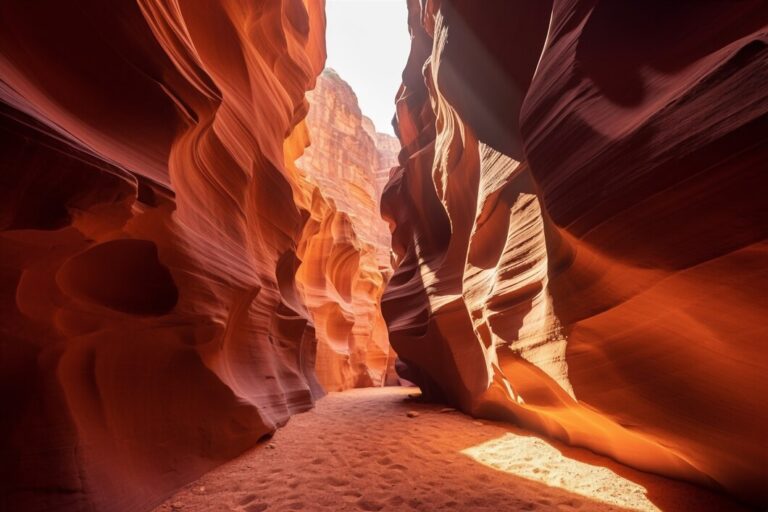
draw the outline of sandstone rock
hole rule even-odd
[[[148,510],[172,490],[244,451],[324,393],[314,374],[316,346],[329,344],[328,323],[339,329],[352,317],[356,351],[379,351],[371,372],[363,366],[376,358],[357,358],[352,375],[371,375],[371,381],[344,378],[340,387],[382,381],[385,367],[386,336],[375,306],[386,272],[372,262],[371,250],[359,241],[351,215],[339,209],[293,163],[307,144],[305,91],[312,89],[325,61],[323,1],[318,0],[234,1],[218,4],[148,0],[109,3],[87,0],[79,3],[3,1],[0,23],[0,331],[3,410],[0,421],[4,506],[11,510]],[[379,337],[363,347],[370,326],[378,326]],[[367,314],[371,325],[357,321]]]
[[[417,2],[408,1],[412,45],[397,103],[398,136],[405,151],[384,192],[381,211],[392,225],[396,267],[381,304],[404,377],[418,384],[429,399],[449,399],[470,415],[499,417],[610,456],[644,470],[722,488],[740,497],[760,504],[768,413],[759,400],[768,394],[764,348],[759,341],[766,338],[764,289],[768,289],[768,220],[764,194],[768,164],[765,28],[768,14],[757,2],[674,4],[655,0],[638,6],[588,0],[525,1],[517,0]]]
[[[415,411],[408,411],[406,414],[407,417],[411,418],[415,418],[419,416],[419,413]]]
[[[304,291],[305,303],[314,320],[318,344],[315,368],[318,379],[326,390],[336,391],[358,386],[382,385],[387,382],[396,383],[394,368],[395,356],[389,344],[386,326],[380,311],[380,301],[384,285],[391,274],[389,227],[379,214],[379,197],[390,170],[396,163],[397,138],[376,133],[372,123],[362,116],[355,94],[347,83],[333,70],[327,68],[318,78],[316,87],[306,95],[311,105],[306,121],[311,143],[297,163],[309,183],[321,190],[325,201],[319,203],[323,211],[311,213],[318,221],[320,233],[314,237],[320,242],[310,244],[298,255],[304,263],[296,275]],[[318,270],[326,272],[326,276],[316,274]],[[321,219],[333,219],[322,224]]]

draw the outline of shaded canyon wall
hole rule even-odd
[[[382,214],[392,223],[396,270],[384,294],[383,310],[404,377],[418,383],[427,396],[452,403],[474,415],[504,419],[609,456],[637,468],[720,488],[750,502],[764,503],[768,388],[766,359],[768,267],[768,211],[766,201],[768,158],[768,50],[766,43],[768,16],[763,2],[643,2],[635,6],[594,0],[491,0],[480,4],[467,0],[408,1],[412,46],[397,101],[398,134],[403,147],[401,163],[384,191]]]
[[[185,2],[154,0],[104,2],[84,0],[76,2],[3,2],[0,8],[0,280],[0,395],[4,398],[0,426],[0,507],[4,510],[146,510],[184,483],[244,451],[295,413],[306,410],[324,392],[315,376],[316,353],[330,350],[347,332],[331,340],[324,322],[335,313],[355,316],[360,303],[371,317],[385,275],[355,232],[359,227],[293,165],[308,143],[305,95],[324,66],[324,3],[320,0]],[[364,342],[375,328],[360,323],[355,323],[356,366],[337,373],[321,371],[325,385],[339,389],[360,383],[382,383],[389,363],[382,354],[387,339],[380,329],[369,347]],[[328,314],[315,307],[321,299]]]

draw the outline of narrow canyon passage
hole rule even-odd
[[[159,510],[609,510],[714,511],[768,507],[768,321],[768,2],[762,0],[91,0],[0,0],[0,512],[143,512]]]
[[[675,512],[747,510],[723,496],[692,485],[636,471],[585,450],[544,439],[504,423],[478,421],[455,410],[410,399],[418,388],[389,387],[360,389],[330,394],[320,400],[312,411],[296,415],[270,439],[186,486],[154,511],[158,512],[363,511],[561,511],[565,512],[632,511],[658,511]]]

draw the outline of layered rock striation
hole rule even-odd
[[[636,6],[591,0],[515,1],[408,1],[412,46],[397,101],[397,132],[404,150],[384,193],[381,213],[392,223],[396,268],[382,301],[391,341],[402,361],[398,369],[429,396],[452,403],[474,415],[504,419],[609,456],[637,468],[720,488],[752,503],[764,503],[766,409],[760,403],[768,391],[765,347],[768,279],[768,212],[765,197],[768,156],[768,48],[766,41],[768,14],[761,2],[644,3]]]
[[[356,233],[358,226],[292,163],[308,145],[305,96],[325,64],[323,0],[192,2],[153,0],[108,2],[86,0],[73,3],[10,1],[0,6],[0,294],[0,391],[4,407],[0,422],[0,507],[4,510],[146,510],[183,484],[250,447],[297,412],[306,410],[324,392],[314,373],[317,352],[355,336],[356,366],[345,375],[322,371],[324,384],[336,388],[382,382],[386,373],[385,336],[373,312],[385,274]],[[367,330],[356,315],[372,317]]]
[[[306,95],[311,105],[305,122],[312,142],[297,163],[311,185],[319,189],[327,200],[321,203],[321,209],[334,209],[338,212],[332,216],[321,214],[328,226],[300,255],[304,264],[297,276],[305,291],[305,303],[313,315],[318,343],[316,374],[324,389],[331,390],[378,385],[397,382],[394,370],[395,357],[389,344],[387,329],[380,310],[380,301],[385,282],[391,274],[389,225],[381,217],[379,199],[390,169],[396,165],[399,144],[396,138],[376,132],[372,122],[363,116],[353,90],[334,70],[326,69],[318,78],[316,87]],[[314,276],[317,271],[330,275],[330,279],[324,275]],[[343,282],[332,277],[340,276]]]

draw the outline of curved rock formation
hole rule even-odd
[[[762,2],[645,2],[636,6],[593,0],[493,0],[479,4],[468,0],[408,1],[412,46],[398,99],[398,134],[403,147],[401,163],[384,191],[382,213],[392,224],[397,264],[382,305],[403,376],[419,384],[426,395],[453,403],[474,415],[507,419],[645,470],[721,488],[745,500],[764,504],[767,415],[760,401],[768,393],[764,294],[768,286],[768,212],[765,197],[768,156],[768,83],[767,12]]]
[[[4,510],[145,510],[184,483],[245,450],[323,393],[314,373],[318,330],[321,348],[343,338],[350,311],[374,319],[367,328],[354,317],[354,341],[359,359],[351,377],[321,370],[325,385],[337,388],[384,380],[386,335],[375,320],[375,304],[384,280],[369,247],[357,240],[358,226],[292,164],[307,144],[305,91],[312,88],[325,60],[323,0],[192,2],[149,0],[108,2],[84,0],[73,3],[10,1],[0,5],[0,267],[2,302],[0,313],[0,392],[4,406],[0,427],[0,507]]]
[[[308,181],[319,189],[328,200],[312,203],[322,211],[311,210],[313,220],[327,225],[321,228],[325,236],[318,236],[305,245],[300,257],[304,262],[297,275],[305,293],[305,302],[313,317],[319,343],[316,362],[317,377],[327,391],[384,384],[389,376],[390,382],[397,383],[394,371],[395,357],[389,345],[387,329],[380,311],[380,301],[385,282],[391,273],[390,258],[390,237],[387,223],[380,218],[379,198],[390,171],[397,163],[398,140],[393,137],[376,132],[371,121],[363,117],[352,89],[334,70],[326,69],[318,78],[316,87],[306,95],[311,105],[306,121],[311,143],[296,165],[306,173]],[[338,213],[329,216],[324,210],[335,209]]]

